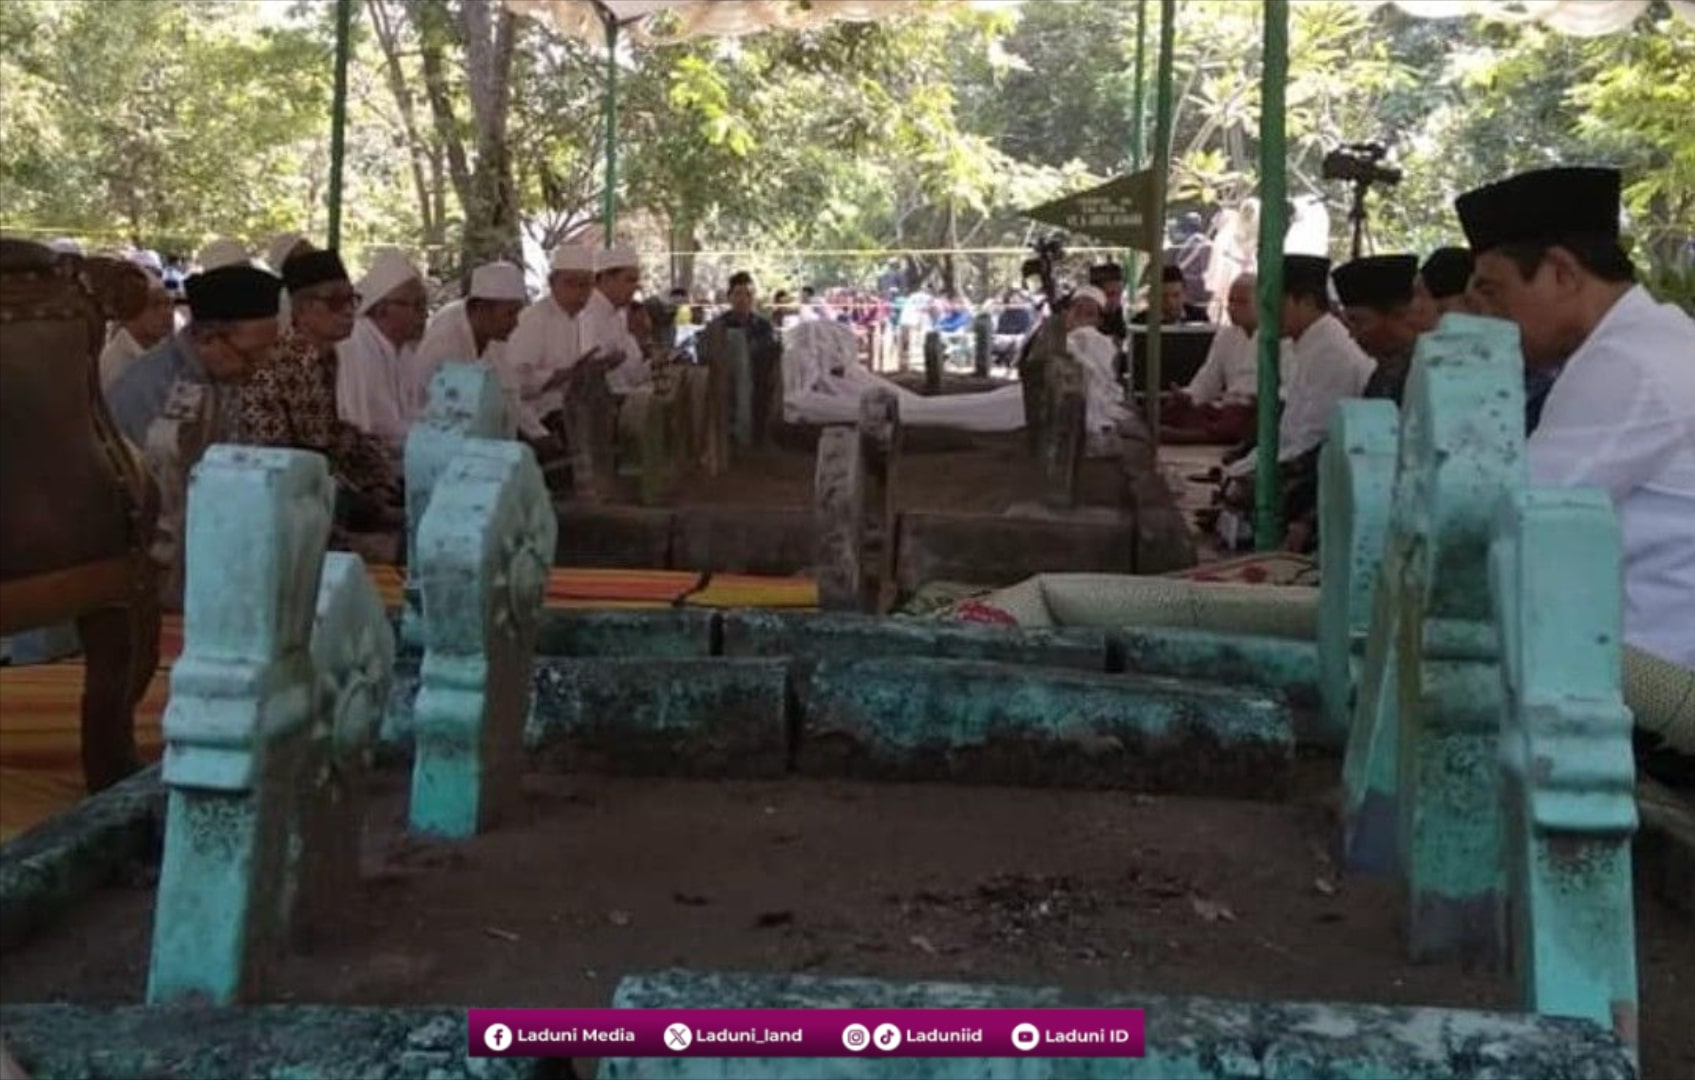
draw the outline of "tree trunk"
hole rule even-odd
[[[510,110],[512,63],[516,40],[516,16],[503,6],[498,8],[472,0],[460,8],[470,95],[475,123],[477,159],[471,185],[471,198],[466,207],[466,225],[462,245],[467,266],[495,258],[521,259],[518,207],[510,153],[507,142],[507,123]]]
[[[389,9],[387,0],[368,0],[367,7],[375,35],[383,55],[389,86],[400,114],[409,152],[409,162],[426,246],[433,254],[444,241],[444,223],[432,195],[434,190],[428,174],[433,166],[436,175],[433,179],[439,185],[439,158],[421,136],[417,119],[416,101],[401,66],[399,43],[395,15]]]

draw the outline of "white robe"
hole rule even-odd
[[[1532,484],[1551,486],[1593,486],[1605,489],[1614,504],[1620,524],[1625,584],[1624,636],[1629,644],[1684,667],[1695,668],[1695,321],[1671,304],[1659,304],[1639,285],[1624,294],[1570,358],[1546,400],[1539,425],[1527,444],[1528,469]]]
[[[1310,326],[1287,353],[1282,394],[1285,404],[1279,427],[1279,463],[1291,461],[1323,443],[1336,405],[1345,399],[1360,397],[1378,364],[1359,348],[1341,321],[1326,313]],[[1224,471],[1231,476],[1248,476],[1256,469],[1257,451],[1244,456]]]
[[[1241,327],[1226,325],[1218,328],[1206,358],[1186,389],[1187,396],[1197,405],[1219,402],[1223,404],[1247,404],[1257,400],[1258,370],[1258,336],[1246,333]]]
[[[99,357],[99,374],[102,389],[108,387],[125,369],[145,352],[125,327],[119,326],[116,331],[108,340]]]
[[[543,433],[531,416],[527,426],[520,393],[506,356],[506,342],[491,341],[478,353],[474,334],[465,310],[465,300],[459,299],[444,305],[431,319],[408,368],[408,381],[418,417],[428,409],[430,384],[443,365],[452,362],[486,362],[493,368],[500,382],[509,412],[521,431],[533,437]]]
[[[551,378],[575,365],[583,353],[581,312],[575,316],[566,313],[551,296],[545,296],[521,312],[516,328],[502,351],[501,361],[496,364],[520,431],[534,438],[546,433],[541,420],[563,406],[563,389],[543,390]]]
[[[418,412],[410,372],[416,345],[410,342],[398,350],[367,317],[359,317],[350,337],[337,345],[337,405],[341,419],[395,447],[402,445]]]
[[[582,355],[597,349],[602,356],[616,358],[606,376],[607,384],[614,394],[624,395],[652,382],[651,371],[641,348],[628,329],[625,310],[614,306],[597,288],[591,295],[580,316]]]
[[[1081,363],[1086,381],[1086,426],[1091,436],[1114,431],[1128,413],[1123,401],[1123,391],[1116,374],[1117,343],[1094,327],[1080,327],[1069,332],[1067,339],[1068,352]]]

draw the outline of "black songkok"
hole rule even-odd
[[[1472,252],[1479,255],[1506,244],[1550,244],[1578,236],[1618,239],[1619,231],[1621,180],[1618,169],[1570,166],[1529,172],[1462,194],[1454,204]]]
[[[283,284],[275,275],[250,265],[238,264],[198,273],[188,278],[185,285],[190,310],[194,319],[211,322],[234,322],[276,317],[279,310],[279,294]]]
[[[1390,310],[1411,301],[1418,272],[1417,256],[1408,254],[1372,256],[1353,260],[1336,268],[1332,275],[1337,294],[1344,306],[1369,308],[1380,311]]]
[[[337,251],[333,249],[300,252],[288,258],[282,268],[282,279],[291,294],[313,286],[335,281],[350,282],[350,277]]]

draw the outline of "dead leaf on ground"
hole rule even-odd
[[[908,938],[908,943],[915,948],[931,956],[935,956],[939,955],[939,951],[936,946],[925,937],[921,935],[915,935]]]
[[[1338,893],[1338,888],[1336,884],[1323,877],[1319,877],[1314,880],[1313,885],[1314,889],[1321,894],[1327,896],[1334,896]]]
[[[673,901],[679,905],[691,907],[701,907],[708,906],[711,902],[709,898],[703,895],[680,892],[673,892]]]
[[[1209,922],[1232,922],[1236,921],[1237,916],[1229,906],[1223,903],[1196,896],[1191,898],[1192,907],[1198,916]]]
[[[633,920],[633,916],[629,912],[621,910],[613,910],[607,913],[607,918],[608,922],[615,926],[622,927],[630,925]]]
[[[516,933],[499,928],[490,926],[483,929],[484,934],[490,937],[509,942],[519,942],[520,936]]]
[[[795,918],[792,911],[784,910],[760,913],[756,918],[754,922],[755,927],[762,929],[774,928],[794,924]]]

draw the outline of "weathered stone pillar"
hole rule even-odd
[[[976,315],[973,321],[973,344],[974,372],[978,378],[987,378],[991,373],[991,362],[994,320],[987,313]]]
[[[426,414],[411,428],[404,451],[407,527],[407,557],[401,637],[408,650],[422,648],[422,627],[418,579],[416,575],[418,530],[427,510],[437,480],[467,438],[513,439],[513,424],[498,377],[489,364],[449,362],[432,378]]]
[[[219,445],[200,462],[189,496],[184,651],[171,673],[171,699],[163,721],[166,744],[163,777],[170,788],[164,855],[156,903],[148,997],[154,1003],[194,999],[220,1004],[262,998],[269,963],[284,938],[290,865],[303,764],[308,754],[316,689],[308,643],[332,511],[333,487],[323,458],[311,453]]]
[[[318,590],[310,648],[316,680],[316,706],[306,773],[299,788],[300,847],[292,892],[292,918],[295,940],[308,943],[333,933],[343,904],[358,888],[361,839],[365,815],[367,778],[393,675],[396,645],[386,610],[358,555],[331,551],[326,555]]]
[[[1621,677],[1622,601],[1619,532],[1607,494],[1597,489],[1520,491],[1501,500],[1490,564],[1496,615],[1500,627],[1505,698],[1501,719],[1501,755],[1515,963],[1527,1010],[1594,1020],[1634,1049],[1638,1036],[1631,842],[1637,823],[1631,713],[1623,704]]]
[[[925,385],[925,394],[936,395],[941,392],[944,355],[942,336],[937,330],[929,330],[925,336],[923,346]]]
[[[901,441],[898,399],[890,392],[878,389],[863,397],[858,427],[831,426],[820,439],[815,478],[815,504],[819,541],[818,577],[820,604],[824,609],[884,613],[892,602],[895,586],[896,480]]]
[[[529,709],[535,636],[558,526],[531,450],[520,443],[472,439],[443,474],[419,532],[418,563],[423,592],[425,648],[415,712],[415,752],[410,817],[413,832],[461,840],[489,827],[518,794],[524,725]]]

